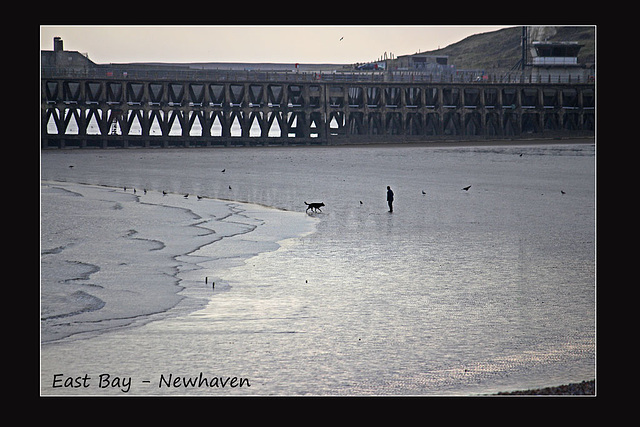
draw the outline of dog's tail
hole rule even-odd
[[[309,206],[309,205],[305,200],[304,204],[305,202],[305,205]]]

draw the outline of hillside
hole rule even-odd
[[[476,34],[441,49],[431,51],[423,53],[438,55],[449,55],[449,64],[455,64],[458,69],[509,69],[517,63],[521,56],[521,45],[522,27],[518,26],[491,32]],[[595,26],[587,27],[530,27],[529,33],[530,41],[578,41],[585,45],[580,51],[578,59],[580,63],[595,62]]]

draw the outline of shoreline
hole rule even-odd
[[[112,185],[48,179],[41,179],[41,196],[44,189],[53,189],[45,203],[53,216],[65,203],[55,191],[76,196],[79,210],[94,211],[97,203],[114,205],[109,209],[102,209],[103,215],[99,217],[76,215],[75,226],[99,218],[102,222],[119,224],[102,236],[98,246],[108,247],[116,242],[123,244],[123,254],[127,245],[148,244],[139,253],[153,255],[153,259],[167,262],[168,270],[158,275],[148,271],[135,281],[136,268],[149,267],[150,259],[118,258],[115,253],[100,263],[87,261],[87,256],[72,249],[79,244],[76,236],[68,237],[74,242],[56,241],[46,224],[41,232],[41,267],[45,256],[49,260],[54,272],[61,276],[43,291],[41,279],[41,307],[52,312],[41,316],[41,320],[53,322],[43,330],[41,325],[41,344],[60,342],[76,335],[102,333],[101,327],[74,330],[61,328],[59,319],[73,318],[77,324],[124,322],[122,326],[142,325],[177,308],[191,310],[200,309],[202,295],[207,295],[210,288],[199,286],[205,277],[221,284],[225,281],[220,275],[229,269],[245,263],[248,259],[261,253],[276,250],[286,240],[315,232],[316,223],[305,214],[256,203],[204,196],[195,201],[186,199],[182,193],[150,189],[133,193],[134,187],[122,189]],[[129,308],[125,313],[100,310],[108,304],[112,306],[115,293],[126,291],[142,293],[145,288],[120,288],[107,276],[118,273],[121,282],[152,283],[157,287],[163,277],[171,290],[162,299],[156,292],[155,305],[140,311]],[[181,231],[175,235],[154,233],[161,230],[154,228],[161,217],[176,219]],[[82,305],[74,313],[58,312],[55,296],[77,302]],[[65,264],[94,266],[92,270],[75,277]],[[230,242],[246,240],[245,235],[251,235],[254,253],[243,248],[237,248]],[[149,226],[137,225],[141,218],[148,220],[148,209],[153,209],[159,217],[155,217]],[[290,228],[278,227],[282,214]],[[78,241],[86,247],[91,244],[91,238]],[[99,272],[108,277],[101,279],[91,275]],[[100,307],[86,306],[95,299]],[[61,288],[55,283],[72,283],[65,288]],[[118,213],[118,222],[113,221],[112,211]],[[98,249],[94,246],[88,253],[97,253]],[[51,298],[43,304],[42,296]],[[159,270],[163,270],[158,264],[152,264]],[[107,262],[117,258],[119,262]],[[183,213],[179,215],[166,210]]]
[[[588,381],[583,381],[579,383],[572,383],[564,385],[533,389],[504,392],[499,392],[493,395],[508,396],[531,396],[554,395],[590,395],[595,396],[595,379]]]
[[[596,137],[567,137],[565,138],[545,138],[513,139],[462,140],[445,140],[423,141],[389,142],[358,142],[343,144],[328,145],[330,146],[345,147],[360,147],[364,146],[371,147],[379,146],[384,147],[414,147],[437,148],[483,147],[490,146],[522,146],[545,145],[565,145],[574,144],[578,145],[587,144],[595,144]]]
[[[341,148],[358,147],[414,147],[437,148],[481,147],[492,146],[523,146],[542,145],[595,144],[596,136],[576,136],[574,137],[556,137],[493,139],[457,139],[453,140],[440,139],[429,141],[414,141],[408,140],[396,142],[380,141],[354,140],[329,144],[305,145],[301,144],[283,145],[285,144],[262,145],[213,146],[209,147],[196,146],[190,147],[179,146],[171,147],[111,147],[107,148],[93,147],[87,147],[41,148],[41,151],[88,151],[93,150],[97,151],[142,150],[149,150],[153,151],[160,150],[177,150],[181,149],[194,150],[221,150],[230,149],[234,150],[241,149],[249,150],[253,149],[306,148],[316,148],[337,147]]]

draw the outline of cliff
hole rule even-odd
[[[475,34],[444,48],[423,53],[449,56],[449,64],[455,64],[458,69],[509,69],[515,65],[521,57],[521,45],[522,27],[518,26],[485,33]],[[595,63],[595,26],[574,27],[568,26],[547,26],[545,27],[529,27],[529,41],[578,41],[584,45],[578,56],[578,62],[582,64]]]

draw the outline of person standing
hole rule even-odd
[[[389,212],[393,212],[393,208],[394,194],[390,187],[391,186],[387,186],[387,200],[389,208]]]

